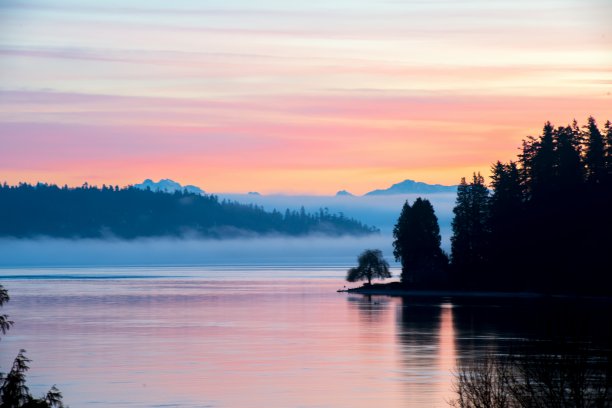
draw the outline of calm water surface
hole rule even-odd
[[[408,298],[370,297],[335,292],[344,285],[345,269],[335,268],[213,267],[209,268],[1,269],[0,281],[9,291],[12,299],[4,309],[17,324],[0,342],[0,367],[5,371],[20,348],[26,348],[32,361],[28,380],[34,394],[40,394],[56,383],[72,408],[103,406],[130,407],[370,407],[445,407],[451,396],[451,373],[457,360],[494,351],[518,339],[535,338],[578,311],[559,302],[524,300],[460,300],[449,298]],[[609,304],[591,306],[589,316],[609,325]]]

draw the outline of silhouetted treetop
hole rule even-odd
[[[606,161],[605,152],[606,148],[603,137],[593,117],[589,117],[587,127],[586,125],[587,141],[585,159],[585,163],[587,171],[587,178],[589,182],[597,184],[604,182],[606,173]]]

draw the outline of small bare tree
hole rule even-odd
[[[347,282],[355,282],[361,280],[367,280],[369,285],[371,284],[371,280],[375,278],[382,279],[389,278],[392,276],[389,270],[389,263],[383,258],[382,251],[375,249],[377,250],[368,249],[361,253],[358,258],[358,266],[350,269],[347,274]]]

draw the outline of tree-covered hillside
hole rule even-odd
[[[445,289],[471,291],[535,292],[553,294],[567,294],[612,295],[612,123],[608,120],[601,130],[591,116],[582,128],[576,122],[555,128],[549,121],[544,125],[541,136],[525,138],[517,161],[493,163],[490,190],[481,173],[474,173],[470,180],[462,179],[458,187],[452,227],[450,268],[447,267],[446,256],[441,250],[438,224],[432,205],[419,197],[412,206],[406,201],[394,230],[394,255],[402,264],[402,285],[411,289]]]
[[[302,211],[268,212],[261,207],[241,204],[231,201],[220,201],[215,195],[201,195],[185,192],[165,193],[139,189],[132,187],[122,188],[109,186],[93,187],[85,184],[81,187],[73,188],[44,184],[33,185],[22,183],[14,187],[5,184],[0,187],[0,236],[10,236],[22,238],[43,236],[69,238],[118,238],[131,239],[141,237],[174,236],[195,236],[220,238],[255,235],[287,235],[296,236],[310,234],[337,235],[363,235],[378,232],[376,228],[367,226],[342,214],[331,214],[325,209],[313,214]]]
[[[591,116],[582,128],[576,123],[555,128],[550,122],[545,123],[541,136],[525,138],[518,160],[506,163],[496,162],[492,168],[492,192],[486,188],[483,177],[475,174],[469,183],[464,179],[460,183],[454,213],[451,261],[455,285],[461,288],[551,292],[577,292],[610,294],[612,286],[611,259],[612,233],[612,123],[608,121],[601,130]]]

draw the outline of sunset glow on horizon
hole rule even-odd
[[[87,1],[9,0],[0,6],[0,182],[46,182],[71,185],[92,184],[130,185],[146,179],[168,178],[212,192],[248,192],[295,194],[333,194],[342,188],[359,195],[409,178],[430,183],[453,184],[477,170],[487,175],[493,161],[515,159],[522,138],[539,134],[546,120],[560,127],[575,119],[583,126],[591,114],[601,125],[612,116],[612,4],[609,0],[419,1],[315,1],[300,3],[275,0],[179,1]]]

